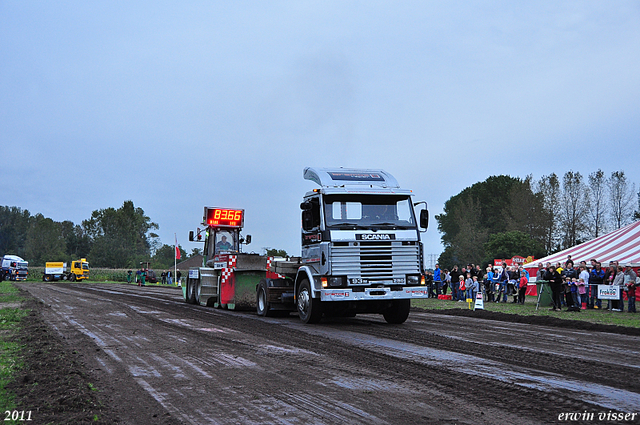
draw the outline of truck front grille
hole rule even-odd
[[[362,242],[357,245],[347,246],[331,246],[331,274],[335,276],[342,275],[351,278],[359,278],[366,279],[366,284],[374,283],[378,281],[387,283],[392,282],[394,278],[405,278],[407,274],[420,274],[419,259],[419,248],[417,244],[408,244],[401,242]]]

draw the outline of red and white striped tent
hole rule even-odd
[[[558,262],[564,265],[569,255],[575,264],[585,260],[588,264],[591,259],[595,259],[603,264],[604,268],[611,261],[618,261],[621,266],[631,262],[634,268],[640,266],[640,220],[626,226],[592,240],[564,250],[540,259],[535,260],[533,263],[525,264],[523,267],[535,276],[535,271],[539,263],[545,264],[549,262],[553,264]]]
[[[640,220],[633,223],[587,242],[583,243],[548,256],[534,261],[523,266],[529,273],[531,277],[535,278],[538,266],[541,263],[545,264],[550,263],[555,264],[560,262],[563,266],[569,255],[576,265],[581,261],[586,261],[590,268],[590,260],[595,259],[602,263],[603,267],[606,267],[610,261],[618,261],[622,266],[630,262],[636,272],[640,272],[638,268],[640,265]],[[535,284],[527,289],[527,295],[537,295]],[[636,299],[640,301],[640,291],[636,291]]]

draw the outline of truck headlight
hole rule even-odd
[[[407,278],[407,284],[410,285],[419,285],[420,283],[420,276],[414,275],[408,275]]]
[[[334,287],[339,287],[343,286],[344,282],[344,278],[341,276],[333,276],[328,278],[328,282],[329,286]]]

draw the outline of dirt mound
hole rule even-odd
[[[77,354],[64,344],[59,335],[44,323],[38,311],[43,307],[30,297],[24,304],[30,311],[21,323],[21,328],[13,340],[24,346],[21,356],[24,365],[19,371],[14,382],[8,385],[8,389],[17,395],[17,410],[31,411],[32,423],[79,424],[115,424],[120,423],[116,416],[109,407],[102,404],[99,399],[99,393],[86,373],[83,365],[77,360]]]
[[[501,321],[515,323],[521,323],[538,325],[551,327],[566,328],[599,332],[606,332],[627,335],[640,336],[640,328],[636,328],[613,325],[600,324],[576,320],[564,319],[547,316],[528,316],[481,310],[457,309],[438,310],[436,309],[417,309],[417,310],[435,314],[454,316],[474,317],[483,319]],[[565,314],[581,314],[578,312],[568,312]]]

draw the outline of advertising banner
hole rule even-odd
[[[598,299],[611,300],[618,300],[620,297],[620,287],[616,285],[617,286],[609,285],[598,285],[598,293],[597,295]]]

